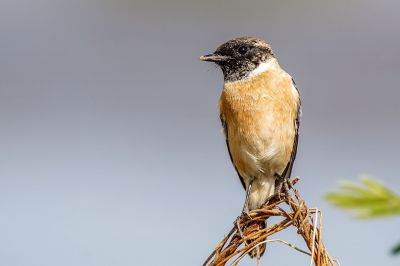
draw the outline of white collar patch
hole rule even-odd
[[[258,75],[262,73],[267,71],[267,70],[271,68],[271,67],[275,61],[274,57],[266,62],[264,62],[260,64],[253,70],[248,74],[247,78],[250,78]]]

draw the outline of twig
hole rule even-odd
[[[312,244],[311,255],[310,266],[312,266],[314,257],[315,242],[317,226],[318,215],[319,211],[320,210],[316,209],[314,223],[312,239]]]
[[[234,260],[230,265],[235,266],[247,254],[258,246],[268,242],[280,242],[285,244],[297,251],[311,256],[311,265],[313,261],[316,266],[330,266],[339,265],[338,261],[332,259],[326,249],[322,241],[322,212],[318,209],[309,209],[305,203],[301,198],[298,191],[294,189],[294,195],[290,195],[289,206],[283,200],[277,199],[271,199],[259,209],[251,211],[248,216],[244,216],[240,217],[235,221],[234,226],[228,234],[217,246],[204,263],[203,266],[222,266],[232,259]],[[288,242],[280,239],[271,239],[267,240],[268,237],[292,226],[296,227],[298,232],[304,240],[309,251],[299,248]],[[282,218],[277,223],[260,230],[256,222],[264,221],[273,216]],[[292,186],[300,179],[296,177],[292,182]]]

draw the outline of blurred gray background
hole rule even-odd
[[[324,239],[331,254],[345,265],[399,265],[400,258],[389,256],[389,249],[400,240],[399,220],[355,221],[348,215],[329,206],[321,197],[344,179],[357,179],[360,174],[371,174],[399,191],[400,183],[398,170],[400,125],[399,120],[400,32],[399,1],[248,1],[208,0],[192,2],[181,0],[164,1],[126,0],[105,1],[85,0],[1,0],[0,9],[0,265],[14,266],[171,265],[177,266],[200,265],[228,230],[243,206],[244,192],[229,159],[218,117],[217,104],[223,81],[219,68],[197,60],[200,55],[211,52],[222,42],[237,36],[254,35],[268,40],[272,45],[281,65],[293,75],[302,96],[303,112],[299,150],[294,173],[302,178],[298,186],[309,205],[322,208],[324,215]],[[262,265],[308,265],[309,258],[280,244],[271,244]],[[293,230],[279,236],[302,246],[302,241]],[[242,264],[256,265],[248,260]]]

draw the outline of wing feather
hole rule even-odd
[[[233,161],[232,155],[230,150],[228,134],[228,128],[226,124],[226,122],[222,114],[220,114],[220,117],[221,123],[223,127],[226,143],[229,155],[232,163],[237,173],[241,183],[244,189],[246,189],[245,183],[243,178],[240,174],[235,165]]]
[[[299,134],[300,119],[301,111],[301,106],[300,97],[299,99],[299,103],[296,116],[294,120],[295,134],[292,150],[290,158],[284,170],[281,175],[281,177],[286,179],[290,179],[294,162],[296,158],[298,144]],[[298,90],[295,83],[293,79],[292,78],[293,85],[297,91],[299,91]]]

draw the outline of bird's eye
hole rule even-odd
[[[242,46],[238,48],[238,49],[239,54],[243,54],[242,55],[246,54],[247,50],[248,50],[246,46]]]

